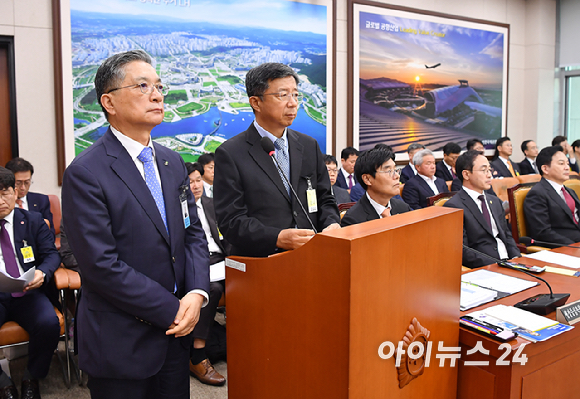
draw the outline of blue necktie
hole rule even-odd
[[[287,178],[289,182],[290,175],[290,171],[289,158],[287,153],[284,139],[278,138],[274,143],[276,150],[276,158],[281,170],[278,171],[288,194],[290,197],[290,188],[287,182]],[[285,180],[282,174],[285,174],[286,179]]]
[[[145,147],[141,152],[137,158],[144,164],[144,174],[146,183],[154,199],[167,231],[167,224],[165,207],[162,189],[155,172],[153,161],[152,150],[150,147]]]

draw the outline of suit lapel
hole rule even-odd
[[[418,178],[419,183],[427,193],[431,193],[425,197],[429,197],[435,195],[435,194],[431,188],[424,179],[420,176]]]
[[[177,199],[181,193],[172,191],[170,182],[176,177],[171,175],[171,166],[168,159],[163,154],[163,149],[160,150],[160,145],[153,143],[156,151],[156,155],[155,157],[160,177],[165,206],[167,225],[167,231],[177,228],[184,227],[184,226],[181,216],[181,206],[170,206],[176,197]],[[171,243],[171,240],[169,240],[172,248],[174,248],[175,243]],[[178,212],[179,216],[175,217],[174,212]],[[161,218],[162,227],[165,227],[163,223]],[[157,209],[156,203],[155,208]]]
[[[145,182],[128,153],[121,144],[114,136],[110,129],[105,134],[103,141],[108,155],[116,159],[111,164],[112,169],[128,188],[139,203],[165,240],[169,245],[169,237],[161,216],[152,195]]]
[[[461,190],[455,195],[459,195],[463,202],[466,208],[471,212],[474,217],[478,222],[489,234],[493,236],[492,229],[484,218],[482,213],[477,205],[474,201],[465,190]],[[488,211],[489,209],[489,203],[488,205]]]
[[[249,154],[252,158],[264,172],[285,198],[289,201],[289,199],[287,191],[278,172],[277,168],[270,156],[264,151],[261,145],[261,137],[252,123],[246,132],[246,140],[251,146],[249,150]]]
[[[293,130],[287,129],[287,136],[289,147],[289,155],[291,172],[290,173],[292,186],[297,189],[298,185],[301,175],[301,170],[303,154],[303,146],[298,140],[297,134]]]
[[[574,222],[574,217],[570,209],[564,200],[548,182],[542,177],[541,183],[545,186],[545,189],[548,194],[553,202],[559,205],[570,219]],[[575,198],[575,196],[572,197]]]
[[[205,197],[201,197],[204,213],[209,225],[211,235],[218,246],[219,246],[225,256],[225,250],[221,241],[220,238],[215,217],[215,210],[213,202],[209,198]]]
[[[376,211],[370,202],[366,194],[366,192],[360,200],[362,207],[366,214],[366,221],[375,220],[380,218],[380,214],[379,216]]]

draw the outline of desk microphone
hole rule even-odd
[[[524,300],[514,305],[514,307],[529,311],[539,315],[546,315],[556,310],[556,308],[565,304],[570,295],[571,294],[553,294],[552,288],[547,281],[528,272],[527,270],[532,271],[531,268],[535,267],[544,272],[545,268],[538,268],[537,266],[530,266],[498,259],[489,255],[474,249],[463,244],[463,248],[464,248],[484,256],[495,261],[500,266],[520,271],[545,283],[549,289],[550,294],[539,294]]]
[[[283,178],[289,186],[294,197],[296,199],[309,222],[314,232],[317,233],[317,229],[315,227],[311,219],[303,206],[302,202],[300,200],[291,184],[288,180],[285,174],[282,170],[274,155],[275,155],[275,148],[273,142],[267,137],[262,137],[261,141],[261,145],[263,149],[274,161],[280,173],[279,173]]]
[[[519,242],[524,245],[528,246],[536,244],[543,245],[547,245],[553,247],[562,247],[560,246],[580,249],[580,247],[575,246],[556,243],[553,243],[535,240],[529,237],[523,236],[525,237],[520,237]]]

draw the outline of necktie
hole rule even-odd
[[[211,185],[209,189],[209,197],[212,198],[213,198],[213,185]]]
[[[450,169],[452,176],[452,178],[454,179],[458,178],[457,177],[453,169],[453,168]]]
[[[18,198],[17,200],[16,198],[16,203],[18,206],[18,208],[23,209],[23,202],[22,200]]]
[[[516,174],[511,163],[512,162],[508,160],[507,163],[508,164],[508,168],[512,176],[512,177],[516,177]]]
[[[349,190],[352,189],[353,185],[352,174],[349,174],[348,178],[349,180],[349,185],[348,183],[349,189]]]
[[[156,175],[153,163],[152,149],[149,147],[145,147],[141,152],[137,158],[144,164],[144,174],[146,183],[154,199],[167,231],[167,224],[165,207],[163,195],[161,187]]]
[[[381,214],[381,218],[385,218],[386,217],[391,216],[390,206],[388,206]]]
[[[539,174],[538,168],[537,167],[536,162],[533,162],[533,168],[536,174]]]
[[[20,277],[20,274],[14,251],[10,239],[9,235],[5,226],[6,220],[0,220],[0,246],[2,253],[6,270],[9,275],[15,278]],[[20,297],[24,295],[24,292],[19,292],[15,293],[11,293],[13,297]]]
[[[562,192],[566,203],[570,209],[572,213],[574,222],[578,225],[578,221],[576,219],[576,209],[575,202],[571,195],[566,191],[564,187],[562,187]]]
[[[477,198],[481,201],[482,209],[482,213],[490,229],[492,229],[491,219],[490,214],[488,210],[484,195],[481,195]]]
[[[289,158],[286,150],[286,146],[285,142],[282,138],[278,138],[274,143],[276,150],[276,158],[280,168],[278,171],[288,194],[290,197],[290,188],[287,182],[290,178],[290,171]],[[286,179],[283,179],[285,175]]]

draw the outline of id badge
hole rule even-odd
[[[26,246],[22,248],[21,249],[21,253],[23,257],[23,262],[26,263],[34,262],[35,260],[33,250],[31,246]]]
[[[188,204],[187,199],[187,195],[183,192],[179,197],[180,202],[181,206],[182,214],[183,219],[185,228],[187,229],[190,225],[190,220]]]
[[[317,204],[317,200],[316,191],[313,189],[310,178],[307,178],[307,183],[308,187],[306,191],[307,195],[307,199],[308,209],[309,213],[315,213],[318,211]]]

